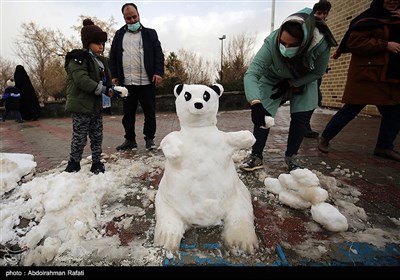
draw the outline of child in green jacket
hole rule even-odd
[[[107,33],[97,26],[89,19],[85,19],[81,31],[81,38],[84,49],[76,49],[66,54],[65,64],[65,68],[67,72],[67,78],[66,89],[67,93],[66,110],[72,113],[72,123],[73,129],[71,147],[70,159],[65,170],[67,172],[76,172],[81,169],[80,162],[82,158],[83,150],[87,143],[87,136],[89,136],[91,142],[92,158],[92,165],[90,171],[95,174],[104,173],[105,169],[104,165],[101,161],[103,134],[103,121],[102,117],[103,99],[107,97],[109,89],[111,85],[110,72],[106,59],[102,56],[104,49],[104,45],[107,40]]]

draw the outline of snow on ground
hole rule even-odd
[[[56,168],[40,174],[35,174],[36,164],[32,155],[10,154],[0,154],[1,186],[2,193],[0,221],[1,225],[0,248],[16,250],[30,248],[21,254],[16,262],[0,258],[0,265],[60,265],[133,266],[161,266],[166,256],[171,257],[168,253],[153,244],[155,219],[153,203],[157,188],[155,184],[162,175],[165,157],[159,152],[137,155],[122,159],[120,153],[104,157],[106,170],[104,174],[94,175],[89,172],[91,159],[85,159],[81,162],[82,168],[80,172],[71,174],[64,172],[65,162]],[[302,257],[317,258],[325,255],[331,241],[367,242],[377,246],[384,246],[387,242],[400,243],[400,235],[398,231],[375,228],[368,222],[368,216],[364,210],[356,205],[360,193],[353,186],[342,186],[332,177],[327,177],[316,171],[312,171],[318,176],[320,184],[329,194],[328,202],[333,205],[347,218],[349,230],[331,235],[329,241],[306,240],[299,245],[290,248]],[[267,192],[263,182],[269,175],[262,171],[255,174],[240,174],[243,181],[248,186],[254,200],[266,203],[274,203],[278,206],[274,214],[284,218],[291,214],[286,205],[280,204],[278,196]],[[236,165],[240,163],[249,154],[245,151],[240,151],[233,156]],[[322,231],[310,216],[310,221],[307,225],[309,232]],[[264,258],[269,251],[263,251]]]

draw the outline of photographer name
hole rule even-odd
[[[10,271],[6,271],[6,277],[15,276],[84,276],[84,270],[64,270],[66,271],[60,270],[34,270],[20,271],[16,271],[8,270]]]
[[[50,271],[44,270],[30,270],[28,271],[27,272],[27,276],[84,276],[84,270],[68,270],[64,271],[56,270],[48,270]]]

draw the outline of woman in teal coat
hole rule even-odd
[[[270,129],[266,127],[265,116],[275,117],[279,106],[289,100],[291,117],[285,160],[290,170],[300,168],[295,157],[306,132],[306,126],[314,110],[318,105],[318,91],[317,80],[324,74],[328,64],[331,47],[338,45],[324,22],[313,15],[312,9],[304,7],[304,9],[288,17],[283,23],[280,28],[271,33],[264,41],[263,45],[254,58],[244,77],[244,84],[246,97],[251,106],[252,121],[254,125],[254,134],[256,141],[252,148],[252,155],[240,168],[246,171],[253,171],[263,167],[263,152]]]

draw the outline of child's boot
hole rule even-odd
[[[99,161],[97,162],[93,162],[91,167],[90,171],[95,174],[103,173],[105,172],[105,168],[103,163]]]
[[[65,171],[70,173],[74,172],[78,172],[81,169],[80,162],[77,162],[72,159],[70,159],[70,162],[69,160],[66,168]]]

